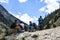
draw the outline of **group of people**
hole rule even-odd
[[[30,22],[29,27],[29,31],[41,30],[43,29],[43,23],[44,21],[41,15],[38,19],[38,25],[36,25],[36,24],[31,22],[30,20],[29,24]]]
[[[17,20],[15,20],[10,27],[12,30],[19,33],[19,32],[23,32],[24,30],[24,26],[23,22],[17,23]]]
[[[41,30],[43,29],[43,19],[41,15],[38,20],[38,27],[34,22],[33,24],[30,20],[29,22],[29,26],[28,27],[23,23],[21,22],[18,24],[16,19],[12,24],[10,28],[16,30],[18,32],[22,32],[27,31],[31,32],[29,31]]]

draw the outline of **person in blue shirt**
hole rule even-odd
[[[37,26],[34,22],[33,24],[33,29],[36,30],[37,28]]]
[[[32,31],[32,27],[33,25],[31,21],[29,21],[29,31]]]
[[[43,19],[41,15],[40,18],[39,17],[38,22],[39,30],[42,30],[43,28]]]

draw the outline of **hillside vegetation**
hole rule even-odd
[[[59,26],[60,24],[60,9],[58,9],[52,12],[52,13],[47,15],[44,19],[44,23],[45,25],[44,24],[45,28],[50,28],[55,26]]]

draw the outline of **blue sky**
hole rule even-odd
[[[19,19],[23,21],[28,24],[29,24],[29,20],[30,21],[37,23],[39,22],[37,21],[40,15],[44,18],[46,15],[50,13],[59,8],[59,4],[60,0],[0,0],[0,4],[4,6],[7,11],[8,9],[9,13],[10,13]]]

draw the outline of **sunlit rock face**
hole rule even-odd
[[[33,32],[25,32],[18,35],[17,35],[16,39],[19,40],[60,40],[60,30],[59,32],[60,28],[60,27],[55,28],[46,30],[45,30]]]

